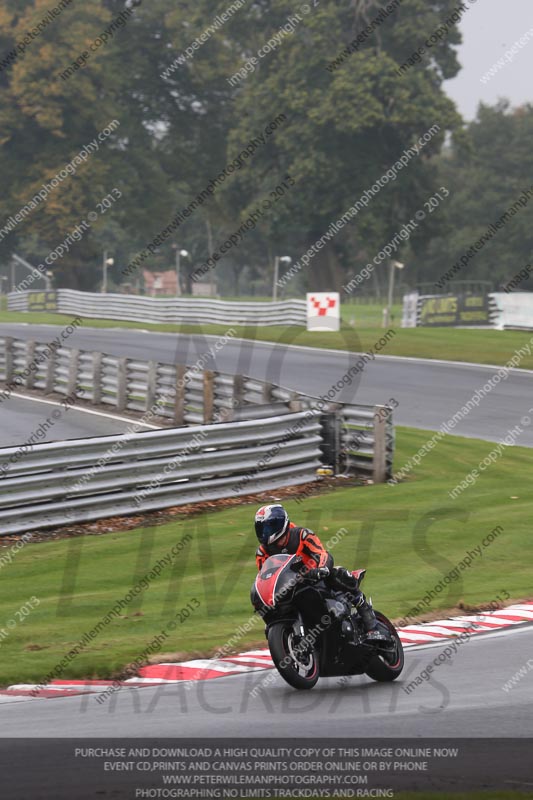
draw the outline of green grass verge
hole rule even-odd
[[[188,532],[193,538],[174,562],[114,619],[67,668],[64,677],[107,677],[137,657],[168,621],[194,597],[201,607],[179,626],[161,648],[164,653],[205,653],[225,643],[250,616],[249,589],[255,574],[255,538],[252,531],[253,506],[244,504],[152,528],[26,545],[0,574],[0,628],[9,634],[1,637],[0,683],[39,681],[131,588],[169,549]],[[489,443],[447,436],[426,458],[411,480],[402,484],[339,489],[323,495],[285,503],[293,519],[314,529],[326,544],[342,526],[349,531],[332,549],[337,564],[367,566],[366,590],[373,596],[376,606],[394,619],[402,616],[499,523],[506,529],[448,591],[437,595],[432,608],[452,608],[461,601],[473,605],[493,600],[499,593],[514,599],[531,596],[531,566],[524,554],[531,550],[530,491],[533,475],[530,449],[513,447],[455,502],[446,495],[493,447]],[[427,440],[424,432],[399,428],[398,435],[397,469]],[[11,631],[7,623],[34,594],[41,604]],[[237,650],[264,638],[259,624],[236,643]],[[276,496],[267,492],[265,501]]]
[[[396,333],[381,351],[383,355],[440,359],[487,364],[504,365],[518,349],[532,339],[531,332],[434,328],[401,329],[399,314],[391,326]],[[385,333],[376,321],[373,325],[368,319],[374,314],[370,306],[347,306],[343,313],[349,320],[352,312],[345,310],[355,308],[355,327],[345,324],[340,332],[309,332],[300,327],[267,326],[258,328],[251,326],[234,326],[238,337],[268,342],[345,350],[356,352],[371,350]],[[227,333],[229,325],[189,325],[155,324],[86,318],[82,324],[86,327],[102,328],[145,329],[154,331],[214,335],[221,336]],[[0,322],[65,325],[71,321],[72,316],[47,313],[29,313],[0,311]],[[519,366],[523,368],[533,369],[533,353],[524,357]]]

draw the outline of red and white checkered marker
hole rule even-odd
[[[151,686],[206,680],[274,668],[268,649],[261,649],[217,659],[199,659],[178,663],[163,663],[142,667],[138,676],[125,681],[120,685],[126,688],[142,688]],[[533,600],[502,609],[477,615],[467,615],[449,619],[436,620],[430,623],[410,625],[398,630],[405,649],[454,638],[468,629],[470,636],[507,628],[528,622],[533,623]],[[116,685],[113,681],[99,680],[56,680],[32,694],[39,687],[31,684],[17,684],[0,691],[0,704],[37,699],[46,699],[104,692],[111,686]]]
[[[307,330],[338,331],[340,328],[340,297],[339,293],[334,292],[330,293],[307,293]]]
[[[329,310],[335,308],[338,302],[336,297],[326,296],[325,299],[316,298],[315,296],[311,296],[310,301],[311,305],[314,310],[316,315],[320,317],[326,316]]]

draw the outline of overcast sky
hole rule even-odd
[[[462,68],[457,77],[444,83],[445,92],[455,100],[462,115],[468,120],[474,118],[480,101],[493,105],[500,97],[507,97],[516,106],[528,101],[533,103],[533,0],[476,0],[464,0],[472,7],[463,15],[460,25],[463,36],[463,43],[457,52]],[[513,61],[505,66],[485,84],[479,80],[515,43],[530,30],[531,39],[514,57]]]

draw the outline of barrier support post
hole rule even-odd
[[[14,376],[14,341],[12,337],[5,337],[5,380],[6,384],[10,384],[13,380]]]
[[[99,352],[93,352],[92,357],[92,381],[93,385],[92,390],[92,401],[94,405],[102,403],[102,360],[103,354]]]
[[[152,360],[148,364],[147,379],[146,402],[145,410],[148,411],[154,405],[156,397],[157,387],[157,362]]]
[[[322,453],[322,462],[325,466],[329,466],[334,470],[334,474],[338,474],[340,470],[341,436],[342,417],[339,410],[341,407],[332,404],[327,411],[321,414],[319,419],[322,430],[322,443],[320,446]]]
[[[373,428],[374,438],[373,461],[373,479],[374,483],[384,483],[387,475],[387,460],[386,437],[387,415],[385,406],[376,406],[374,410],[374,421]]]
[[[116,405],[118,411],[125,411],[127,404],[127,367],[128,359],[123,357],[118,359],[117,370],[117,392]]]
[[[71,396],[76,393],[77,388],[79,365],[79,359],[80,351],[77,349],[71,349],[70,354],[66,392],[65,392],[67,396]]]
[[[214,406],[214,383],[215,373],[210,370],[204,370],[203,377],[203,409],[204,425],[213,422]]]
[[[185,377],[187,370],[187,366],[179,364],[181,365],[176,365],[176,379],[175,392],[174,415],[174,421],[177,426],[183,426],[185,423]]]
[[[36,342],[33,340],[29,340],[27,343],[26,354],[26,367],[28,371],[28,374],[26,378],[26,388],[31,389],[34,387],[36,375],[36,371],[30,369],[30,365],[34,363],[35,361]]]
[[[47,361],[45,384],[45,393],[50,394],[54,392],[57,360],[57,351],[55,347],[53,347]]]

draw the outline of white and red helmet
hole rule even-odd
[[[255,529],[256,535],[260,543],[265,546],[272,544],[282,537],[287,531],[289,527],[290,521],[287,513],[283,506],[279,504],[262,506],[256,513],[255,518]]]

